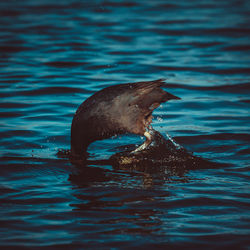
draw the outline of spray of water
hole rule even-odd
[[[177,149],[182,149],[183,147],[176,142],[174,140],[168,133],[165,133],[167,137],[173,144]]]

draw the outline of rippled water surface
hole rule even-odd
[[[0,36],[1,132],[0,205],[0,246],[24,246],[32,248],[40,246],[75,249],[94,248],[135,248],[158,247],[223,248],[246,249],[249,245],[250,223],[249,204],[249,132],[250,28],[250,1],[166,1],[162,0],[136,1],[25,0],[21,1],[0,1]],[[105,160],[115,153],[126,149],[127,145],[140,144],[143,139],[134,135],[127,135],[93,143],[89,148],[90,163],[78,165],[57,156],[58,149],[70,149],[70,128],[73,114],[82,101],[98,90],[116,84],[154,79],[167,78],[166,90],[182,98],[182,100],[169,102],[155,110],[153,127],[164,135],[168,132],[175,140],[191,152],[213,162],[225,164],[203,169],[174,171],[166,165],[142,169],[120,168],[105,164],[97,164],[95,160]]]

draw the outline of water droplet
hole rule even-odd
[[[168,133],[165,133],[168,138],[174,145],[177,149],[181,149],[183,147],[180,145],[176,142],[174,140]]]
[[[160,123],[161,122],[164,120],[162,118],[158,116],[157,119]]]

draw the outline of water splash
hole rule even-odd
[[[180,150],[178,149],[183,149],[183,147],[179,144],[166,132],[165,133],[165,134],[167,137],[173,144],[176,148],[176,149]]]

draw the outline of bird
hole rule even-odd
[[[144,143],[132,152],[133,153],[144,150],[146,148],[152,143],[152,137],[150,133],[150,129],[153,116],[152,115],[153,112],[160,104],[173,99],[182,99],[165,91],[161,88],[165,83],[165,79],[157,79],[159,80],[145,81],[130,83],[114,85],[105,88],[95,93],[84,101],[78,108],[73,118],[71,126],[71,156],[74,158],[81,158],[86,156],[87,148],[92,142],[109,138],[116,135],[130,133],[147,137]]]

